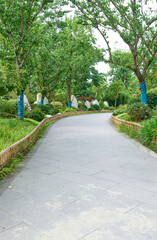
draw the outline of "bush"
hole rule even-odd
[[[153,93],[149,93],[151,94],[147,94],[147,98],[148,106],[151,108],[155,108],[157,105],[157,94]]]
[[[75,112],[78,111],[74,108],[66,108],[64,112]]]
[[[54,115],[60,112],[61,111],[57,108],[54,108],[50,110],[49,113],[50,115]]]
[[[150,120],[149,120],[143,123],[143,128],[141,130],[141,135],[140,133],[141,137],[142,143],[148,145],[153,141],[153,137],[156,138],[157,138],[157,118],[155,118]]]
[[[3,113],[13,114],[17,114],[18,110],[18,101],[16,100],[8,100],[10,101],[4,100],[0,100],[0,112]]]
[[[83,105],[84,104],[79,102],[78,104],[78,108],[82,108]]]
[[[107,106],[104,105],[104,102],[100,102],[99,105],[101,109],[105,109],[103,108]]]
[[[27,110],[24,114],[24,115],[26,118],[30,118],[40,122],[41,121],[44,119],[45,115],[46,114],[42,112],[39,108],[37,108],[33,109],[31,112],[27,112]]]
[[[63,104],[60,102],[56,101],[51,103],[54,107],[59,109],[63,107]]]
[[[141,102],[141,98],[139,97],[133,97],[135,98],[131,98],[128,103],[128,104],[139,103]]]
[[[50,114],[51,110],[54,108],[52,104],[47,104],[45,105],[41,104],[37,104],[36,103],[35,108],[39,108],[40,110],[46,114]]]
[[[100,110],[100,106],[96,104],[93,104],[92,107],[93,108],[95,109],[93,110],[98,110],[96,111]]]
[[[150,110],[150,108],[146,105],[143,103],[134,103],[127,106],[127,112],[128,114],[133,120],[138,122],[143,120],[148,119],[151,117]]]
[[[125,113],[127,111],[124,109],[119,109],[113,112],[113,114],[114,116],[118,116],[117,115]]]

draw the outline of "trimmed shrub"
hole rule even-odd
[[[147,94],[147,98],[148,106],[151,108],[155,108],[157,105],[157,94],[153,93],[149,93],[151,94]]]
[[[151,117],[151,110],[148,106],[143,103],[134,103],[127,106],[127,112],[128,114],[133,120],[138,122],[143,120],[148,119]]]
[[[50,110],[49,113],[50,115],[54,115],[60,112],[61,111],[57,108],[54,108]]]
[[[27,112],[27,110],[24,114],[24,115],[26,118],[30,118],[40,122],[41,121],[44,119],[45,115],[46,114],[39,109],[40,108],[36,108],[34,109],[30,112]]]
[[[96,104],[93,104],[91,108],[93,108],[93,109],[98,111],[99,109],[100,111],[100,106]]]
[[[122,114],[126,112],[126,109],[119,109],[113,112],[114,117],[115,116],[120,115],[118,114]]]
[[[56,101],[51,103],[54,107],[59,109],[63,107],[63,104],[60,102]]]
[[[41,109],[40,110],[46,114],[50,114],[51,110],[54,108],[52,104],[47,104],[45,105],[41,104],[37,104],[36,103],[35,108]]]
[[[105,109],[103,108],[107,106],[104,105],[104,102],[100,102],[99,105],[101,109]]]

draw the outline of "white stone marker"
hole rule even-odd
[[[86,101],[85,104],[85,106],[89,109],[91,106],[90,102],[88,101]]]
[[[78,103],[76,98],[73,94],[71,97],[72,107],[78,108]]]
[[[31,109],[31,107],[28,100],[26,95],[24,95],[24,103],[27,108],[28,111],[32,110]]]
[[[48,104],[49,103],[47,98],[45,96],[44,98],[44,105]]]
[[[38,93],[37,96],[37,100],[33,103],[36,104],[40,104],[41,100],[41,95],[42,97],[41,93]]]
[[[98,105],[99,107],[99,103],[98,100],[93,100],[91,104],[94,105]]]
[[[109,107],[109,105],[107,101],[104,101],[104,105],[108,107]]]

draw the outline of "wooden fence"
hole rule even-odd
[[[45,119],[41,121],[41,123],[29,134],[22,139],[0,152],[0,169],[2,169],[11,159],[15,157],[20,153],[27,149],[29,145],[35,141],[39,132],[41,129],[45,124],[54,120],[57,120],[71,115],[75,115],[87,113],[98,113],[98,111],[83,111],[79,112],[71,112],[59,114],[53,116]],[[102,111],[105,112],[113,112],[111,111]]]

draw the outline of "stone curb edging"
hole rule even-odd
[[[2,151],[0,153],[0,169],[1,169],[13,158],[17,156],[17,154],[21,153],[22,152],[26,149],[27,149],[30,144],[34,142],[40,130],[45,124],[54,120],[58,120],[62,118],[67,117],[71,115],[78,115],[86,113],[97,113],[100,111],[81,111],[77,112],[69,112],[55,115],[51,117],[43,119],[36,127],[33,131],[23,138],[17,142],[8,147]],[[102,113],[113,112],[113,111],[108,110],[110,111],[102,111]]]
[[[127,127],[131,128],[130,127],[136,130],[138,130],[142,128],[143,128],[143,126],[139,124],[123,120],[117,118],[113,116],[113,113],[111,119],[111,121],[117,126],[115,127],[119,127],[121,124],[125,124]],[[157,138],[155,136],[155,131],[157,131],[157,130],[154,130],[153,142],[157,142]]]
[[[143,128],[143,126],[139,124],[130,122],[128,121],[122,120],[117,118],[113,116],[113,113],[111,119],[114,124],[118,127],[122,124],[124,124],[129,127],[134,128],[132,129],[139,130],[141,128]]]

